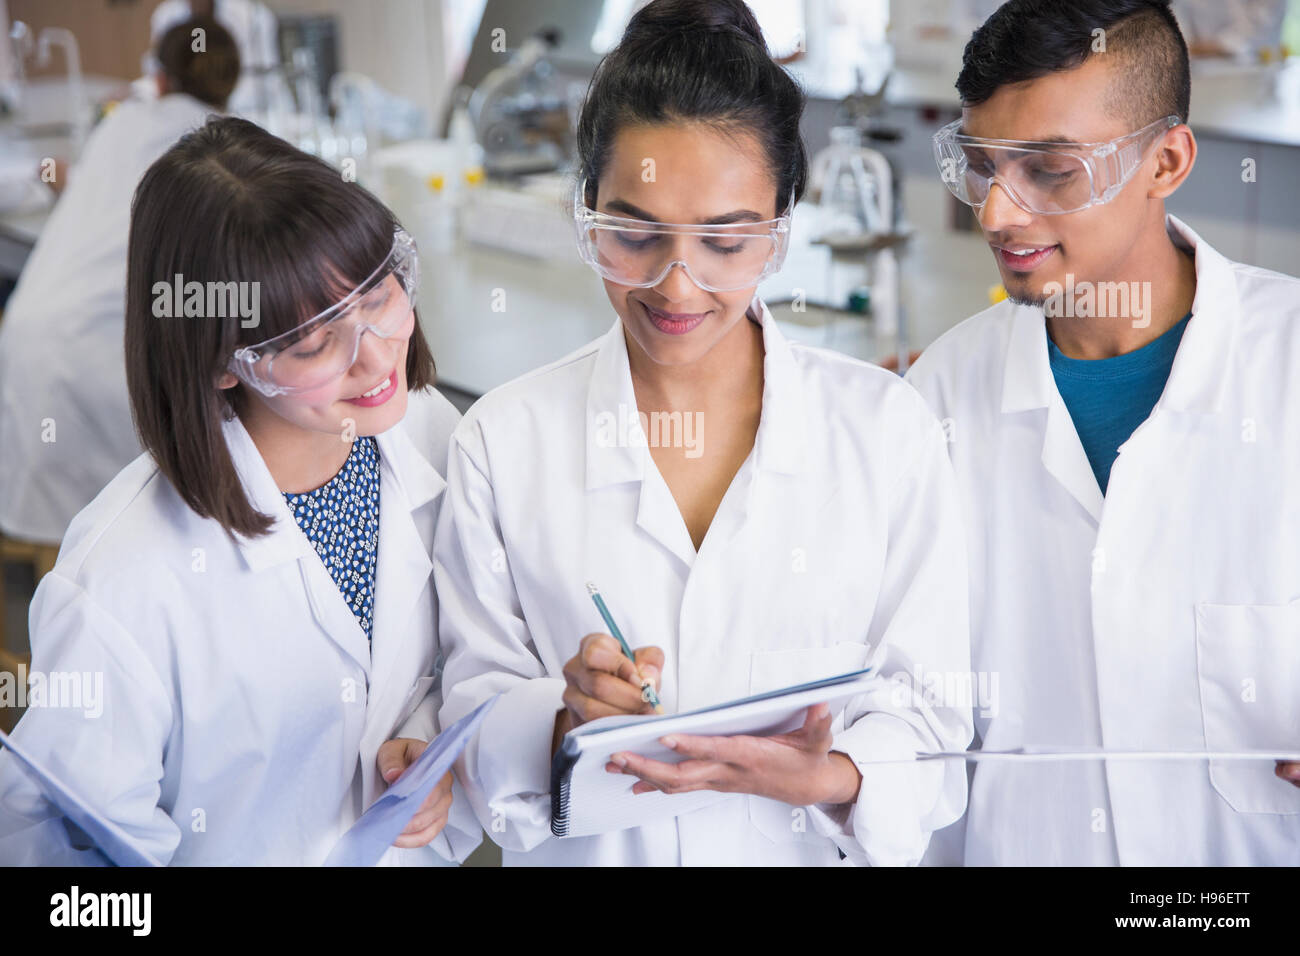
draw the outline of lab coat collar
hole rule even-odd
[[[364,633],[305,534],[297,527],[290,510],[246,428],[237,416],[225,422],[223,428],[228,447],[246,496],[254,509],[271,517],[274,522],[266,534],[250,538],[236,533],[232,536],[250,570],[257,573],[292,562],[297,563],[311,612],[324,632],[370,679],[371,653]]]
[[[1042,409],[1047,411],[1041,458],[1044,467],[1096,522],[1100,521],[1103,505],[1103,495],[1069,413],[1058,391],[1050,368],[1044,313],[1034,306],[1017,305],[1014,312],[1004,375],[1002,412],[1013,413]]]
[[[1167,229],[1175,244],[1194,252],[1197,288],[1189,321],[1157,409],[1211,412],[1221,407],[1237,328],[1238,300],[1230,263],[1175,217],[1167,217]],[[1004,373],[1002,411],[1006,414],[1046,408],[1047,415],[1042,452],[1043,465],[1097,522],[1101,521],[1103,495],[1051,372],[1042,309],[1029,306],[1015,306]]]
[[[235,533],[235,541],[251,570],[258,571],[314,553],[311,544],[299,530],[287,505],[249,434],[236,415],[222,424],[224,437],[246,495],[254,509],[273,518],[274,522],[267,534],[250,538]],[[435,498],[445,487],[444,479],[416,448],[400,424],[376,437],[379,450],[381,473],[391,470],[394,485],[405,501],[398,506],[413,511]],[[387,505],[391,499],[385,497],[382,504]]]
[[[1157,407],[1174,410],[1214,411],[1222,407],[1239,314],[1237,292],[1231,263],[1176,217],[1167,216],[1167,229],[1174,243],[1194,253],[1197,287],[1189,322],[1183,336],[1168,381]],[[1002,411],[1011,413],[1052,406],[1057,391],[1049,364],[1043,310],[1032,306],[1015,306],[1003,380]]]
[[[300,559],[309,602],[320,625],[372,680],[380,680],[392,667],[400,648],[401,627],[428,582],[433,568],[426,543],[422,541],[410,514],[435,498],[445,487],[445,481],[417,449],[400,424],[376,437],[380,460],[381,494],[379,520],[379,551],[375,573],[383,575],[383,585],[376,587],[373,624],[376,638],[371,644],[305,534],[301,532],[261,456],[241,421],[236,417],[224,423],[224,435],[246,495],[254,508],[275,520],[268,534],[253,538],[233,536],[249,568],[255,572]]]
[[[802,378],[789,343],[782,334],[765,303],[756,296],[750,308],[758,313],[764,340],[764,382],[761,417],[756,440],[756,460],[760,469],[791,475],[802,473],[806,466],[806,431],[808,427]]]
[[[407,632],[406,625],[425,590],[433,587],[432,576],[431,540],[423,540],[413,513],[436,498],[447,487],[444,479],[419,451],[400,424],[377,436],[381,465],[381,492],[376,573],[383,576],[382,584],[377,584],[374,597],[371,682],[376,686],[387,686],[387,678],[397,667]]]
[[[1026,305],[1012,305],[1014,309],[1004,371],[1001,409],[1004,414],[1049,407],[1056,390],[1050,367],[1046,341],[1045,318],[1040,308]]]
[[[1192,312],[1174,361],[1166,387],[1157,405],[1161,409],[1210,413],[1219,411],[1223,407],[1236,345],[1239,322],[1239,300],[1232,263],[1175,216],[1167,219],[1171,237],[1178,246],[1193,251],[1197,285]]]
[[[299,533],[292,515],[252,439],[237,415],[223,423],[224,438],[245,494],[253,509],[272,518],[273,524],[266,534],[249,538],[237,533],[232,535],[250,570],[257,572],[312,554],[314,550],[304,534]]]
[[[446,486],[444,478],[419,450],[409,436],[401,423],[376,436],[380,453],[381,467],[387,464],[392,473],[394,481],[401,490],[407,509],[413,511],[430,502],[443,492]]]
[[[586,412],[586,487],[588,491],[614,484],[643,480],[645,459],[641,448],[624,439],[637,412],[637,404],[630,374],[630,368],[621,318],[616,318],[611,329],[605,334],[597,351],[588,388]]]
[[[1078,436],[1072,419],[1057,388],[1050,368],[1044,313],[1036,306],[1015,306],[1004,374],[1002,412],[1009,413],[1046,409],[1041,458],[1044,467],[1095,521],[1099,523],[1103,505],[1103,494]]]
[[[586,489],[591,490],[619,482],[640,481],[644,479],[648,450],[634,443],[609,441],[611,417],[618,423],[638,413],[622,323],[617,318],[598,348],[587,398]],[[755,294],[746,315],[761,326],[764,345],[764,380],[761,415],[754,453],[759,469],[788,474],[800,474],[806,466],[805,409],[802,381],[788,341],[784,338],[765,303]]]

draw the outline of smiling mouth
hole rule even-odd
[[[1022,246],[1018,248],[1011,248],[994,245],[993,247],[1000,261],[1009,269],[1020,272],[1026,272],[1035,268],[1050,256],[1058,246],[1053,244],[1045,246]]]
[[[696,328],[707,316],[710,312],[694,313],[672,313],[657,309],[639,300],[636,300],[644,311],[648,319],[659,331],[672,335],[682,335]]]
[[[383,380],[370,389],[360,395],[344,400],[351,404],[363,407],[372,407],[384,404],[396,393],[399,382],[397,370],[395,367]]]
[[[364,398],[370,398],[379,394],[391,385],[391,374],[372,389],[357,397]]]

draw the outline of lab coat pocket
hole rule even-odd
[[[394,723],[392,733],[396,733],[417,709],[437,680],[435,676],[428,676],[417,679],[409,691],[404,700],[397,718]]]
[[[776,651],[756,652],[751,655],[750,694],[756,694],[860,670],[867,663],[869,648],[864,643],[842,642],[826,646],[783,649]],[[749,794],[747,801],[750,820],[753,826],[769,839],[777,843],[824,840],[823,836],[815,831],[806,808],[792,806],[783,802]],[[833,727],[838,730],[840,725],[838,719]]]
[[[1206,746],[1211,751],[1254,750],[1300,751],[1300,600],[1287,605],[1231,605],[1201,604],[1196,606],[1197,663]],[[1275,776],[1273,760],[1210,761],[1209,774],[1213,787],[1235,811],[1246,813],[1300,814],[1300,790]]]

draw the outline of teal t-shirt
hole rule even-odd
[[[1066,406],[1103,494],[1107,488],[1109,475],[1119,448],[1148,417],[1163,391],[1185,328],[1191,316],[1191,312],[1157,339],[1134,351],[1110,358],[1093,360],[1071,358],[1064,355],[1048,335],[1049,362],[1057,387]]]

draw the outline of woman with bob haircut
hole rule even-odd
[[[143,849],[169,864],[321,864],[343,833],[435,736],[439,700],[431,546],[450,431],[460,416],[432,388],[435,366],[415,313],[419,265],[414,243],[380,201],[330,167],[246,121],[220,117],[182,138],[146,172],[134,197],[129,244],[125,342],[128,387],[135,422],[144,450],[71,522],[55,569],[41,581],[30,612],[34,672],[82,675],[92,684],[77,707],[30,707],[15,738]],[[41,795],[7,755],[0,755],[0,862],[48,864],[103,862],[101,853]],[[381,862],[400,865],[464,859],[481,838],[448,774]]]

